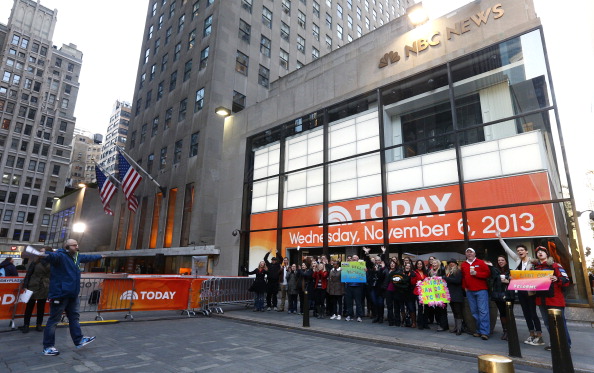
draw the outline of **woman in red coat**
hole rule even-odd
[[[550,335],[548,315],[548,309],[560,309],[562,318],[565,325],[566,335],[570,348],[571,346],[571,339],[568,332],[564,311],[565,307],[565,298],[563,292],[563,288],[569,286],[570,282],[569,278],[565,270],[559,263],[555,263],[552,257],[549,256],[548,249],[540,245],[536,250],[537,259],[533,260],[533,270],[552,270],[555,272],[550,277],[551,285],[548,291],[536,292],[536,305],[540,307],[541,316]],[[547,345],[544,350],[550,350],[551,346]]]
[[[326,296],[327,281],[328,277],[328,273],[325,267],[324,263],[318,263],[316,270],[313,274],[314,288],[315,309],[317,318],[323,319],[325,314],[325,310],[324,303]]]

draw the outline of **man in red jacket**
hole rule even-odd
[[[490,332],[489,302],[488,287],[487,280],[491,274],[490,269],[484,261],[477,259],[475,250],[471,248],[467,248],[465,253],[467,260],[461,264],[462,280],[462,285],[465,290],[471,312],[476,322],[477,327],[474,336],[480,337],[484,340],[488,340]]]
[[[548,311],[550,309],[560,309],[566,332],[566,337],[569,345],[571,348],[571,339],[568,332],[564,311],[565,307],[565,297],[562,289],[570,285],[569,277],[563,267],[558,263],[554,262],[553,258],[549,256],[549,252],[547,248],[540,246],[536,248],[537,259],[533,261],[533,270],[552,270],[555,272],[549,277],[551,281],[551,286],[549,291],[544,291],[536,292],[536,303],[539,307],[545,325],[550,334]],[[544,350],[550,350],[551,346],[547,345]]]

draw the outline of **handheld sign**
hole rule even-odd
[[[550,276],[554,274],[554,270],[510,270],[510,275],[511,279],[507,290],[530,291],[548,291],[551,284]]]
[[[352,261],[350,262],[341,262],[341,282],[348,283],[366,283],[365,262],[356,262]]]
[[[451,298],[447,286],[446,282],[439,276],[433,277],[427,277],[421,282],[416,284],[421,289],[419,297],[420,303],[434,307],[438,306],[443,308],[448,302],[449,304]]]

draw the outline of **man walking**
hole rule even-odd
[[[476,322],[477,327],[473,336],[480,337],[484,340],[488,340],[490,332],[489,301],[487,280],[491,274],[490,269],[484,261],[477,259],[475,250],[471,248],[467,248],[465,253],[467,260],[461,264],[462,280],[462,284],[467,296],[471,312]]]
[[[63,247],[55,252],[42,254],[51,267],[50,272],[50,283],[48,297],[50,300],[50,316],[44,331],[43,346],[43,354],[49,356],[55,356],[59,355],[59,351],[54,347],[55,341],[55,330],[63,312],[65,312],[68,319],[70,334],[73,341],[76,347],[80,348],[92,342],[95,338],[94,336],[90,337],[83,336],[79,322],[79,310],[80,272],[79,264],[91,262],[102,259],[103,255],[79,255],[77,241],[73,239],[67,239]]]

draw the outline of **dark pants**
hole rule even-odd
[[[541,332],[542,330],[540,321],[538,316],[536,310],[535,296],[529,296],[527,292],[523,291],[517,291],[518,296],[520,305],[529,330],[531,332]]]
[[[330,313],[334,315],[342,315],[343,311],[343,295],[330,295],[330,304],[329,302]]]
[[[83,337],[79,322],[79,301],[78,297],[73,298],[53,299],[50,304],[50,315],[44,331],[43,346],[45,348],[51,347],[55,345],[55,330],[57,325],[61,318],[63,312],[65,312],[68,319],[70,334],[73,342],[76,346],[80,343]]]
[[[450,302],[450,306],[455,319],[463,319],[463,311],[464,303],[462,302]]]
[[[272,286],[269,285],[267,288],[266,303],[269,308],[277,307],[278,301],[278,294],[279,288],[276,284]]]
[[[433,309],[434,319],[435,317],[435,323],[440,326],[444,329],[448,329],[449,325],[447,315],[447,305],[444,305],[444,307],[438,307],[440,306],[432,307],[428,307]]]
[[[288,297],[288,311],[293,312],[297,312],[297,304],[298,294],[289,294]]]
[[[36,325],[41,326],[43,322],[44,312],[46,300],[45,298],[43,299],[30,299],[26,306],[24,317],[24,325],[28,327],[30,323],[30,319],[32,315],[35,304],[37,304],[37,316]]]
[[[356,317],[363,317],[363,310],[362,305],[364,294],[365,288],[364,290],[365,285],[354,286],[350,286],[346,285],[346,292],[345,296],[347,312],[348,316],[355,317],[355,315],[353,312],[353,301],[355,302],[356,310]]]
[[[324,312],[325,301],[326,297],[326,290],[321,288],[315,288],[314,290],[315,310],[318,312]]]
[[[401,320],[400,311],[404,303],[402,294],[400,294],[394,291],[386,291],[385,294],[387,310],[387,315],[389,323],[395,323],[395,325],[400,326]]]
[[[417,316],[417,324],[419,329],[426,328],[428,327],[427,320],[425,320],[424,315],[424,308],[425,308],[423,304],[419,302],[418,298],[416,302],[417,304],[417,311],[418,309]]]

